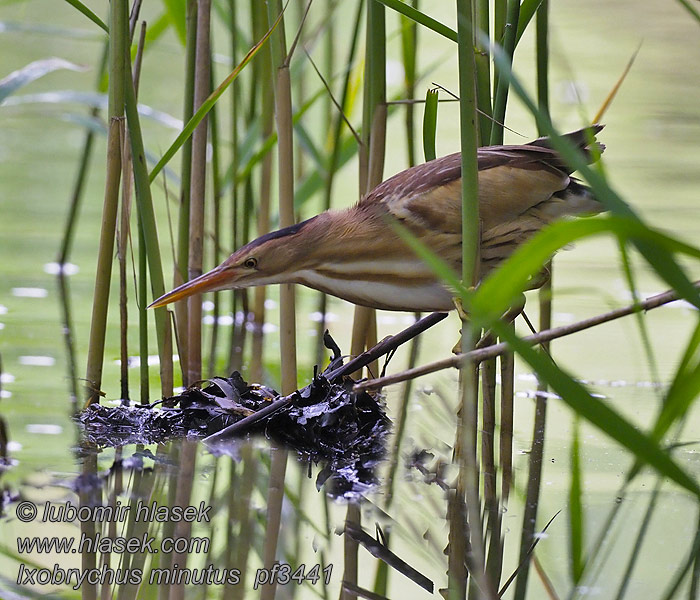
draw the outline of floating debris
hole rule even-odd
[[[324,343],[334,356],[322,374],[315,374],[309,385],[287,396],[281,396],[273,389],[256,383],[248,384],[237,371],[227,378],[217,377],[199,382],[175,396],[145,406],[124,404],[115,408],[94,404],[78,415],[86,443],[104,447],[138,443],[144,444],[161,443],[176,437],[200,438],[216,453],[235,455],[236,438],[243,435],[262,434],[295,450],[307,461],[324,464],[316,483],[335,497],[357,498],[376,484],[375,468],[384,457],[386,438],[390,428],[390,421],[378,396],[365,391],[355,391],[356,382],[350,375],[381,356],[390,355],[399,346],[446,317],[446,313],[433,313],[398,334],[384,339],[374,347],[344,364],[341,351],[326,330]]]
[[[340,351],[328,335],[325,341],[334,348],[334,356],[325,372],[315,376],[310,384],[291,395],[287,404],[259,419],[249,427],[242,429],[237,435],[262,434],[296,451],[306,460],[324,465],[317,479],[318,488],[323,485],[334,496],[349,496],[364,492],[376,483],[374,469],[384,456],[386,436],[391,426],[380,400],[368,393],[351,391],[356,381],[344,374],[332,375],[342,363]],[[216,377],[197,383],[176,396],[145,406],[129,404],[115,407],[93,404],[79,415],[86,441],[101,446],[160,443],[177,437],[206,438],[217,434],[266,408],[282,398],[274,389],[258,384],[248,384],[237,371],[230,378]],[[227,445],[235,443],[235,437],[218,435],[210,444],[214,453],[225,453]]]

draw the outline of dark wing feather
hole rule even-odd
[[[383,182],[362,198],[359,204],[371,204],[418,196],[461,179],[461,153],[454,153],[405,170]],[[483,147],[478,149],[478,168],[479,172],[500,167],[509,167],[528,170],[547,170],[554,174],[570,174],[573,170],[566,165],[557,152],[550,147],[551,142],[549,138],[539,138],[525,145],[508,145]],[[603,152],[604,146],[595,142],[593,136],[603,129],[603,125],[596,125],[570,133],[563,136],[583,152],[590,162],[597,155],[591,152],[593,143],[598,153]]]

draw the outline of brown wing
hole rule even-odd
[[[527,145],[482,147],[478,151],[480,216],[484,233],[497,226],[510,221],[568,187],[570,169],[566,168],[560,156],[548,146],[548,138],[541,138]],[[453,234],[461,234],[461,160],[458,152],[406,170],[383,182],[360,201],[360,206],[379,205],[418,232],[421,228]],[[567,138],[589,155],[591,136],[603,127],[597,126],[584,135],[584,130],[567,134]]]

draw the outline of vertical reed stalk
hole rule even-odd
[[[280,227],[290,226],[295,222],[294,211],[294,151],[291,87],[289,64],[291,57],[288,53],[283,19],[270,40],[272,45],[273,73],[275,84],[274,103],[278,142],[278,186]],[[286,467],[288,452],[283,447],[272,450],[268,496],[267,525],[263,553],[264,568],[272,569],[276,558],[283,500]],[[281,284],[280,289],[280,334],[281,394],[291,394],[297,387],[295,304],[295,288],[293,284]],[[282,1],[278,0],[268,4],[268,19],[271,26],[282,11]],[[276,583],[262,588],[260,600],[271,600],[275,597]]]
[[[122,198],[117,240],[117,256],[119,264],[119,302],[120,320],[121,400],[129,400],[129,380],[128,376],[129,368],[128,334],[127,259],[131,217],[132,201],[132,172],[130,146],[125,143],[122,147]],[[145,22],[141,28],[133,71],[133,83],[137,94],[145,37]],[[133,28],[129,28],[133,36]]]
[[[549,114],[549,92],[548,73],[549,55],[548,32],[549,10],[549,0],[542,0],[536,14],[536,61],[537,83],[537,96],[539,109]],[[539,135],[545,135],[545,132],[540,128]]]
[[[93,128],[88,128],[85,137],[78,170],[75,181],[67,220],[61,245],[57,259],[58,264],[62,265],[68,261],[71,252],[73,240],[85,184],[89,170],[95,134]],[[110,43],[108,39],[104,46],[96,76],[96,88],[99,89],[107,67]],[[90,117],[95,118],[100,114],[100,108],[93,108],[90,112]]]
[[[274,91],[273,86],[271,44],[266,44],[260,51],[254,62],[254,81],[260,89],[261,98],[258,99],[251,93],[251,118],[257,106],[253,103],[256,99],[260,106],[260,112],[262,123],[261,139],[266,140],[272,132],[274,123]],[[265,309],[266,287],[256,287],[253,292],[253,322],[251,359],[249,372],[252,381],[263,381],[263,328],[265,321]],[[271,153],[267,153],[262,160],[257,212],[257,234],[261,235],[270,230],[270,201],[273,166]],[[251,11],[255,39],[260,39],[268,29],[268,18],[265,4],[256,0],[251,0]]]
[[[400,19],[401,25],[401,43],[404,74],[405,97],[409,100],[413,99],[416,95],[418,30],[417,23],[402,15]],[[407,144],[407,159],[409,167],[414,165],[416,161],[415,134],[415,107],[414,103],[407,103],[405,114],[405,125]],[[412,0],[413,8],[419,9],[419,0]]]
[[[243,197],[241,194],[237,175],[240,162],[239,157],[240,136],[239,131],[239,108],[241,104],[241,84],[232,86],[231,93],[231,107],[230,111],[231,121],[231,171],[234,175],[231,182],[231,213],[232,217],[231,236],[232,248],[238,248],[244,242],[249,241],[244,233],[248,228],[250,217],[245,205],[241,206]],[[234,317],[234,322],[231,329],[228,371],[241,370],[246,330],[246,320],[248,312],[248,291],[244,289],[232,291],[230,295],[231,305],[231,311]],[[230,30],[230,49],[233,64],[238,64],[238,52],[237,48],[238,36],[238,24],[239,20],[235,0],[229,0]],[[239,310],[243,313],[243,320],[239,323],[237,317]],[[250,182],[250,174],[246,180],[246,187]],[[250,95],[255,96],[253,87]],[[248,70],[255,72],[255,66]]]
[[[129,400],[129,387],[128,383],[129,357],[127,339],[128,314],[127,303],[127,260],[130,214],[131,210],[131,196],[130,155],[127,144],[122,145],[122,197],[117,238],[117,256],[119,268],[119,302],[120,324],[120,373],[121,389],[120,398],[124,400]]]
[[[330,139],[332,147],[328,168],[328,174],[324,194],[324,202],[323,209],[328,210],[331,206],[333,185],[338,166],[342,144],[342,135],[344,123],[343,115],[339,110],[335,115],[334,123]],[[343,83],[340,106],[344,110],[347,105],[350,89],[351,66],[354,61],[362,18],[363,0],[358,0],[357,9],[346,62],[347,67]],[[323,334],[326,328],[327,296],[322,292],[319,297],[319,304],[318,311],[321,316],[318,323],[317,334],[318,339],[316,364],[322,364],[325,349],[323,343]],[[333,53],[327,49],[327,67],[326,74],[329,81],[332,74],[332,59]],[[328,38],[332,38],[331,6],[328,2],[328,17],[329,25]],[[335,39],[329,39],[327,46],[334,47]],[[332,102],[330,98],[328,104],[332,106]]]
[[[476,450],[478,381],[476,369],[468,366],[462,370],[460,419],[455,454],[455,460],[459,467],[459,473],[456,499],[458,507],[464,498],[469,521],[470,541],[468,549],[455,543],[467,528],[461,520],[463,515],[461,510],[450,510],[450,548],[448,582],[450,598],[463,598],[466,594],[466,576],[463,565],[468,564],[473,583],[470,587],[470,597],[495,597],[484,571],[484,555],[478,482],[479,476],[476,458]],[[480,238],[478,195],[477,147],[478,143],[476,72],[474,51],[475,45],[475,30],[472,20],[474,9],[473,0],[457,0],[457,18],[459,77],[462,192],[462,279],[465,285],[474,285],[479,277],[478,267]],[[462,351],[467,353],[473,346],[476,333],[468,320],[462,319]],[[467,551],[466,555],[459,555],[460,550]]]
[[[181,153],[181,171],[180,200],[178,220],[178,234],[173,282],[175,287],[185,282],[188,277],[189,245],[190,233],[190,205],[193,137],[189,137],[183,145]],[[197,48],[197,40],[198,0],[187,0],[186,9],[186,44],[184,101],[183,112],[183,122],[188,123],[194,112],[195,93],[194,89]],[[185,380],[188,367],[189,348],[188,301],[184,300],[174,303],[174,310],[178,335],[178,345],[183,381]]]
[[[507,3],[507,0],[494,0],[494,8],[493,12],[494,16],[493,23],[494,21],[494,41],[502,46],[504,42],[504,38],[506,25]]]
[[[137,282],[136,287],[139,334],[139,376],[140,398],[141,404],[147,404],[150,398],[149,381],[148,348],[148,318],[146,308],[148,304],[148,289],[147,256],[143,225],[140,213],[137,212],[138,266]],[[138,91],[143,51],[145,43],[146,25],[145,20],[142,24],[134,68],[134,78],[135,96],[138,97]],[[131,167],[133,171],[133,160]]]
[[[361,196],[367,193],[382,181],[383,174],[386,128],[386,52],[385,11],[383,6],[376,2],[370,2],[367,6],[367,24],[363,108],[362,144],[359,150],[359,187]],[[376,339],[376,310],[356,305],[354,315],[351,354],[356,355],[365,350],[373,330]]]
[[[539,380],[535,408],[535,416],[532,447],[529,456],[528,479],[520,545],[520,564],[526,559],[535,535],[540,494],[544,452],[547,402],[545,392],[547,388],[545,381]],[[539,107],[545,115],[549,113],[548,72],[548,0],[543,0],[536,14],[536,43],[537,93]],[[540,330],[549,329],[551,325],[552,305],[552,261],[548,263],[549,276],[539,292]],[[520,570],[517,577],[514,594],[515,600],[524,600],[526,596],[530,564],[528,560]],[[542,345],[542,351],[549,353],[551,343],[547,342]]]
[[[188,279],[193,279],[201,275],[203,270],[204,204],[206,185],[206,157],[207,149],[208,117],[204,117],[192,134],[192,161],[190,191]],[[210,54],[210,30],[211,0],[198,0],[197,17],[197,30],[194,91],[194,106],[197,110],[210,94],[211,77],[210,72],[211,63]],[[195,294],[188,299],[188,355],[186,371],[185,386],[202,378],[201,361],[201,341],[202,301],[201,294]]]
[[[483,485],[486,522],[484,539],[488,544],[488,550],[486,558],[486,570],[494,587],[498,588],[502,564],[500,515],[496,481],[497,477],[495,451],[496,401],[496,361],[495,357],[481,363],[482,387],[482,422],[481,445],[481,461],[483,468]]]
[[[76,413],[78,409],[78,372],[73,333],[74,332],[68,279],[64,271],[64,265],[69,259],[83,194],[91,159],[95,132],[90,127],[86,133],[70,204],[69,212],[57,260],[60,267],[58,276],[59,292],[61,298],[62,320],[62,328],[66,351],[68,366],[68,375],[72,407],[72,411]],[[109,53],[109,39],[104,44],[96,79],[96,88],[99,88],[106,69]],[[100,108],[93,108],[90,112],[91,117],[96,118],[100,112]]]
[[[128,13],[126,0],[114,0],[110,5],[109,73],[110,77],[108,119],[107,168],[102,218],[89,341],[86,377],[88,389],[87,400],[88,404],[98,401],[102,380],[106,327],[115,237],[121,174],[121,141],[123,137],[123,124],[125,91],[124,87],[126,68],[125,60],[128,38]]]
[[[507,506],[513,476],[512,463],[513,429],[514,419],[514,356],[512,352],[506,351],[500,357],[501,380],[500,401],[500,427],[499,460],[501,468],[501,501],[504,507]]]
[[[218,109],[216,104],[210,112],[210,128],[212,143],[212,221],[213,237],[212,264],[217,265],[221,262],[221,235],[223,215],[221,209],[221,201],[222,197],[220,171],[220,150],[218,130]],[[214,306],[212,314],[213,320],[211,331],[210,347],[208,361],[207,376],[211,377],[215,375],[216,363],[217,345],[219,337],[219,317],[221,313],[221,293],[217,291],[213,295],[213,302]],[[215,81],[212,75],[211,82]]]
[[[150,399],[149,380],[148,349],[148,341],[149,337],[148,328],[148,318],[146,308],[148,304],[148,273],[147,254],[144,227],[140,212],[137,216],[138,242],[138,281],[137,286],[139,325],[139,352],[140,360],[139,365],[140,399],[141,404],[148,404]]]
[[[491,145],[502,144],[507,103],[509,87],[509,80],[507,72],[504,76],[496,67],[494,79],[494,103],[493,114],[494,120],[492,126],[490,142]],[[507,0],[506,22],[504,28],[503,40],[502,44],[504,53],[509,62],[509,67],[512,62],[513,54],[516,42],[520,4],[519,0]]]
[[[79,411],[78,402],[79,393],[77,383],[78,379],[77,362],[75,352],[75,348],[73,324],[71,304],[71,299],[67,275],[61,266],[58,276],[58,282],[60,299],[62,314],[62,321],[63,337],[66,348],[71,406],[72,413],[75,414]]]
[[[359,184],[360,195],[364,195],[382,181],[386,120],[386,40],[384,7],[378,2],[368,2],[367,9],[365,63],[362,132],[362,144],[359,150]],[[376,319],[374,309],[356,306],[354,314],[351,353],[355,356],[364,350],[372,331],[376,338]],[[344,537],[344,567],[343,580],[355,585],[358,581],[358,545],[347,533]],[[361,508],[355,504],[349,504],[346,516],[346,526],[353,525],[361,526]],[[341,588],[341,598],[348,600],[356,595]]]
[[[88,173],[92,156],[95,133],[92,128],[88,128],[85,137],[78,170],[71,197],[70,207],[62,240],[57,259],[60,268],[58,277],[61,300],[63,333],[67,352],[69,381],[74,412],[77,412],[78,392],[77,361],[75,351],[73,333],[73,321],[71,311],[71,303],[68,280],[64,271],[64,266],[69,260]],[[107,68],[110,44],[109,38],[104,44],[97,72],[95,87],[99,90]],[[96,118],[100,113],[100,109],[96,107],[90,111],[91,118]]]
[[[165,287],[154,211],[151,194],[144,147],[132,78],[129,73],[126,83],[126,114],[130,138],[136,202],[144,234],[144,239],[153,297],[157,298],[165,293]],[[164,396],[172,396],[173,383],[172,358],[172,342],[170,326],[165,307],[154,310],[160,365],[161,391]]]
[[[476,41],[475,62],[477,85],[477,105],[480,112],[478,116],[479,126],[479,145],[485,145],[490,138],[492,125],[491,86],[491,79],[489,45],[489,33],[490,19],[489,0],[478,0],[476,7],[476,21],[480,36]]]

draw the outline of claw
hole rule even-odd
[[[526,299],[524,294],[520,294],[518,300],[502,315],[501,320],[507,323],[511,323],[519,315],[523,312],[525,305]],[[492,345],[495,341],[495,337],[489,329],[474,346],[477,349]],[[464,311],[460,298],[453,298],[454,304],[463,321],[468,320],[468,316]],[[452,354],[458,354],[462,353],[462,339],[461,337],[452,349]]]

